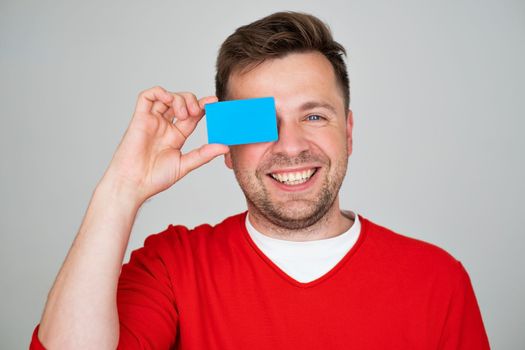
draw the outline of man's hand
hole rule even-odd
[[[137,211],[146,199],[168,188],[189,172],[221,154],[228,152],[228,147],[223,145],[205,145],[186,154],[181,154],[181,148],[204,114],[204,104],[217,101],[213,95],[199,100],[191,93],[170,93],[158,86],[140,93],[132,120],[106,172],[94,192],[79,231],[49,294],[38,334],[39,339],[48,348],[67,349],[93,348],[97,349],[116,348],[119,340],[119,318],[116,301],[117,288],[122,262]]]
[[[217,144],[211,145],[207,144],[183,155],[181,149],[187,139],[195,129],[197,124],[204,115],[204,104],[218,101],[215,96],[204,97],[198,100],[194,94],[187,92],[171,93],[160,87],[155,87],[144,91],[139,94],[134,114],[127,130],[116,151],[103,179],[124,187],[128,193],[132,193],[140,203],[152,196],[167,189],[192,170],[229,151],[228,146]]]

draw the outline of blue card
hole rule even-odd
[[[275,107],[275,101],[273,97],[251,98],[250,99],[226,101],[206,104],[205,109],[208,137],[208,143],[218,143],[228,145],[233,145],[263,142],[272,142],[278,139],[276,112]]]

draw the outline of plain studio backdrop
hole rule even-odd
[[[0,291],[0,349],[26,349],[33,329],[39,321],[48,292],[79,227],[93,191],[129,123],[139,91],[159,84],[172,91],[192,91],[198,96],[214,94],[215,59],[221,42],[238,27],[281,9],[313,13],[329,24],[336,39],[348,49],[348,62],[351,85],[351,107],[355,116],[354,150],[341,194],[342,207],[354,210],[372,220],[405,235],[431,242],[447,250],[464,264],[472,280],[492,347],[496,349],[525,349],[525,277],[522,253],[525,242],[524,217],[524,158],[525,4],[522,0],[464,1],[259,1],[1,1],[0,6],[0,126],[1,178],[0,260],[2,275]],[[127,253],[141,246],[146,236],[164,230],[171,222],[192,227],[201,223],[217,223],[227,216],[245,210],[244,198],[231,172],[220,158],[190,174],[175,186],[147,201],[138,214]],[[206,128],[202,122],[185,147],[187,151],[206,142]]]

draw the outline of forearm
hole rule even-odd
[[[216,96],[209,96],[198,100],[192,93],[172,93],[160,87],[155,87],[139,93],[133,117],[115,153],[104,177],[95,190],[78,233],[50,292],[37,336],[44,346],[54,349],[115,349],[119,336],[119,320],[116,301],[117,287],[123,258],[138,209],[145,200],[169,188],[192,170],[229,151],[227,146],[218,144],[212,145],[208,144],[185,154],[180,151],[187,139],[204,115],[204,104],[218,101]]]
[[[78,233],[49,294],[39,331],[39,338],[45,346],[52,349],[73,348],[114,349],[118,341],[119,331],[119,322],[116,303],[116,290],[122,262],[136,215],[140,205],[128,191],[114,181],[102,180],[95,190]]]

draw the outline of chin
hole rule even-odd
[[[320,206],[318,202],[306,201],[291,201],[278,205],[271,205],[270,207],[266,206],[260,209],[261,213],[270,221],[276,225],[283,228],[297,230],[307,228],[318,222],[326,213],[328,211],[326,207]]]

